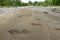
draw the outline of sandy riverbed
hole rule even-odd
[[[0,16],[0,40],[60,40],[60,12],[59,8],[55,9],[57,8],[47,7],[26,7],[24,8],[18,9],[20,8],[16,9],[18,10],[14,9],[16,11],[10,12],[12,11],[8,12],[10,11],[4,13],[4,15]],[[7,10],[7,9],[6,8],[6,10]],[[12,9],[11,8],[11,10],[12,10]]]

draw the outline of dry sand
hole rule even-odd
[[[33,9],[29,7],[30,8],[25,8],[21,9],[14,13],[9,14],[9,12],[7,15],[7,13],[1,16],[0,17],[0,40],[60,40],[60,34],[59,36],[60,32],[60,27],[59,29],[60,25],[60,17],[55,15],[52,15],[56,12],[52,13],[54,12],[48,12],[42,11],[35,9]],[[51,9],[50,11],[52,11]],[[53,14],[50,14],[51,13]],[[59,13],[58,12],[58,14],[59,14]]]

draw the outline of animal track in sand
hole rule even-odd
[[[17,29],[12,29],[8,31],[11,35],[18,35],[19,34],[24,35],[25,34],[26,35],[30,33],[31,32],[24,29],[21,31],[20,31]]]
[[[20,15],[22,16],[18,15],[17,18],[24,17],[32,16],[32,14],[27,14],[29,15]]]
[[[60,8],[54,8],[52,11],[56,13],[60,13]]]
[[[31,25],[40,26],[42,25],[38,23],[31,23]]]
[[[8,32],[13,35],[20,33],[19,30],[15,29],[11,29],[13,30],[9,30]]]
[[[48,14],[48,12],[43,12],[46,14]]]
[[[55,28],[55,30],[60,30],[60,28]]]

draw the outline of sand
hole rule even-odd
[[[60,32],[60,18],[59,13],[57,13],[51,10],[51,8],[49,9],[47,7],[47,9],[44,7],[43,8],[39,7],[25,7],[27,8],[18,9],[17,11],[10,13],[9,12],[4,14],[5,15],[0,16],[0,40],[60,40],[60,34],[59,36]],[[40,9],[45,9],[44,11]],[[48,11],[46,10],[48,9]],[[41,10],[38,10],[39,9]]]

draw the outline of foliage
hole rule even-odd
[[[53,0],[53,5],[56,6],[60,6],[60,0]]]
[[[46,0],[43,2],[39,2],[37,1],[33,2],[29,1],[28,3],[24,3],[20,1],[22,0],[0,0],[0,6],[60,6],[60,0]]]

